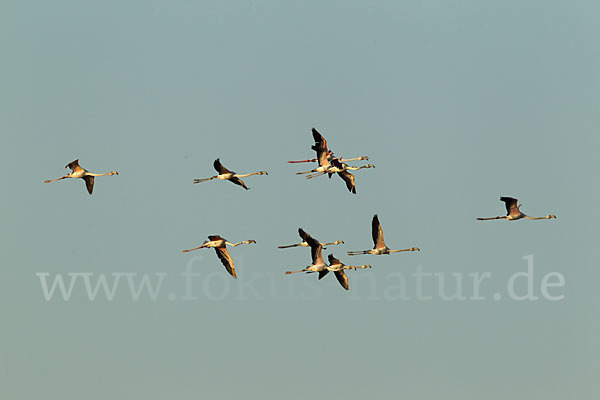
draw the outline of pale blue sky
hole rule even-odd
[[[378,398],[393,396],[415,399],[538,399],[591,398],[598,395],[599,348],[597,230],[600,85],[599,4],[593,1],[293,1],[128,1],[61,1],[5,1],[0,4],[0,108],[2,203],[0,306],[0,394],[10,399],[203,398]],[[123,285],[112,300],[88,300],[82,285],[75,289],[71,299],[45,301],[37,273],[66,274],[70,272],[167,274],[158,299],[133,301]],[[350,157],[367,154],[377,168],[356,172],[358,195],[350,195],[339,177],[304,180],[286,160],[311,157],[311,126],[321,131],[336,154]],[[371,263],[374,269],[349,273],[351,292],[344,292],[332,277],[284,276],[283,271],[310,263],[306,249],[277,250],[276,245],[297,242],[299,226],[323,241],[343,239],[346,245],[328,248],[345,263]],[[442,301],[437,294],[436,280],[424,287],[435,298],[418,302],[411,275],[419,268],[431,273],[492,273],[481,289],[486,301]],[[532,253],[536,295],[543,275],[557,271],[565,277],[563,301],[512,301],[505,294],[509,276],[524,270]],[[230,280],[211,250],[182,255],[181,250],[197,246],[215,232],[232,241],[255,239],[258,244],[231,249],[240,279]],[[390,248],[421,247],[420,253],[348,258],[345,251],[371,248],[370,220],[378,212]],[[223,181],[192,185],[192,179],[213,175],[212,162],[218,156],[226,166],[240,173],[266,169],[270,176],[247,177],[249,192]],[[501,195],[516,196],[530,216],[558,215],[553,221],[477,222],[474,217],[502,215]],[[93,196],[88,195],[81,181],[42,182],[63,175],[63,166],[76,158],[91,172],[119,171],[119,176],[97,178]],[[183,273],[189,261],[202,276],[193,280],[195,301],[184,301]],[[408,302],[386,298],[398,272],[407,277]]]

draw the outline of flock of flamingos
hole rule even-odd
[[[349,192],[356,194],[355,176],[349,172],[365,168],[375,168],[372,164],[360,166],[349,166],[345,161],[369,160],[367,156],[345,159],[334,156],[333,152],[329,150],[325,138],[313,127],[312,132],[315,144],[310,147],[316,152],[316,158],[298,161],[287,161],[291,163],[317,162],[318,166],[314,169],[296,173],[306,175],[307,180],[326,174],[330,179],[333,174],[337,174],[345,183]],[[302,242],[290,245],[277,246],[281,249],[295,247],[310,247],[311,251],[312,263],[301,270],[284,272],[290,274],[301,272],[312,273],[317,272],[319,280],[332,271],[341,285],[344,289],[349,290],[348,278],[343,270],[372,268],[369,264],[358,266],[349,266],[344,264],[332,254],[328,254],[328,264],[323,260],[322,253],[323,246],[343,244],[341,240],[325,243],[321,243],[299,227],[298,231]],[[230,275],[237,279],[233,261],[226,247],[228,245],[234,247],[243,244],[257,243],[253,240],[247,240],[236,243],[231,243],[218,235],[210,235],[206,241],[198,247],[183,251],[184,253],[203,248],[214,248],[218,257]],[[375,246],[369,250],[347,252],[348,256],[365,255],[381,255],[402,252],[421,251],[415,247],[398,250],[389,249],[384,241],[382,229],[378,216],[374,215],[372,222],[372,238]],[[268,175],[266,171],[262,171],[246,174],[238,174],[225,168],[217,158],[213,165],[218,174],[209,178],[195,179],[193,183],[200,183],[216,179],[229,181],[247,190],[249,189],[240,178],[256,175]],[[80,166],[77,159],[64,167],[71,169],[70,173],[59,178],[44,181],[48,183],[68,178],[82,178],[85,182],[87,190],[91,196],[93,190],[95,176],[118,175],[117,171],[100,174],[91,173]],[[484,218],[477,218],[477,220],[489,220],[504,219],[510,221],[522,219],[536,220],[557,218],[552,214],[542,217],[531,217],[522,213],[517,199],[510,197],[501,197],[500,200],[505,203],[507,214],[503,216]]]

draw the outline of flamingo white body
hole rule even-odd
[[[551,219],[555,219],[557,217],[552,214],[547,215],[543,217],[531,217],[525,214],[520,211],[520,206],[516,198],[508,197],[500,197],[500,200],[505,203],[505,206],[507,210],[507,215],[503,216],[480,218],[476,219],[481,221],[485,220],[489,220],[504,219],[510,221],[514,221],[522,219],[535,220]]]
[[[358,255],[370,254],[375,255],[388,255],[392,253],[401,252],[405,252],[420,251],[420,249],[415,247],[409,248],[408,249],[394,250],[388,248],[384,241],[382,229],[377,214],[375,214],[372,220],[372,237],[374,244],[374,248],[370,250],[356,251],[350,251],[346,253],[351,256]]]
[[[95,177],[100,176],[105,176],[118,175],[118,171],[110,171],[112,172],[98,174],[89,172],[80,166],[77,159],[66,165],[65,168],[71,169],[71,173],[68,174],[56,179],[49,180],[45,180],[44,183],[49,183],[64,179],[71,178],[82,178],[85,182],[87,191],[91,195],[93,191]]]

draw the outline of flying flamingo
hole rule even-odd
[[[351,166],[345,163],[339,158],[334,158],[330,159],[331,166],[327,170],[323,172],[317,172],[307,175],[305,179],[309,179],[320,176],[328,172],[330,179],[332,174],[336,173],[340,173],[346,171],[354,171],[359,170],[365,168],[375,168],[375,165],[371,164],[367,164],[363,166]]]
[[[236,243],[230,243],[225,239],[218,235],[208,235],[209,240],[204,242],[201,246],[187,250],[183,250],[184,253],[196,250],[202,248],[214,248],[217,255],[228,272],[235,278],[237,278],[232,259],[229,254],[225,245],[229,245],[235,247],[239,245],[244,244],[256,243],[256,240],[247,240]]]
[[[387,247],[384,241],[382,229],[378,218],[377,214],[375,214],[372,221],[372,236],[374,244],[374,248],[370,250],[358,251],[350,251],[346,253],[351,256],[358,255],[368,254],[379,255],[388,254],[397,252],[418,251],[421,249],[417,248],[412,248],[400,250],[392,250]]]
[[[340,284],[345,290],[349,290],[348,279],[343,269],[358,269],[371,268],[371,265],[353,266],[348,266],[344,264],[339,260],[335,258],[333,254],[329,254],[328,257],[329,265],[327,268],[328,271],[334,272],[337,279]],[[323,278],[320,274],[319,279]]]
[[[309,171],[300,172],[296,173],[297,175],[301,174],[320,173],[325,173],[331,166],[329,160],[329,155],[334,154],[328,150],[326,140],[313,127],[312,131],[315,142],[316,143],[310,147],[317,153],[317,161],[319,165],[318,167]]]
[[[302,234],[300,234],[303,240],[302,242],[295,244],[279,246],[277,247],[281,249],[296,247],[309,247],[309,245],[307,241],[302,236]],[[321,246],[334,245],[343,244],[345,243],[341,240],[336,240],[338,241],[325,243],[320,243]],[[300,231],[305,232],[300,229],[299,228],[299,233]],[[321,248],[325,249],[325,246]]]
[[[322,135],[314,128],[312,128],[312,133],[315,143],[311,148],[316,151],[316,147],[324,147],[325,151],[325,156],[327,160],[331,160],[334,156],[332,151],[327,149],[326,141]],[[317,153],[317,158],[297,161],[288,161],[288,163],[296,163],[315,162],[319,162],[319,156]],[[346,159],[341,159],[342,162],[347,161],[368,160],[368,156],[363,156],[359,157]]]
[[[79,160],[77,159],[66,165],[65,168],[70,168],[72,172],[66,175],[56,179],[50,180],[45,180],[44,183],[49,183],[68,178],[82,178],[85,182],[88,193],[91,195],[93,191],[94,181],[95,176],[103,176],[118,175],[118,171],[113,171],[106,173],[99,174],[91,173],[81,167],[78,163]]]
[[[344,162],[349,161],[369,160],[367,156],[360,156],[362,157],[350,158],[347,159],[337,158]],[[286,161],[289,163],[303,163],[312,162],[316,162],[318,161],[317,157],[312,159],[301,160],[295,161]],[[328,160],[330,160],[333,158],[335,158],[332,151],[328,151]]]
[[[331,167],[325,172],[317,172],[307,176],[307,180],[323,174],[328,173],[330,179],[333,173],[337,173],[340,177],[345,183],[347,188],[351,193],[356,194],[355,176],[347,170],[358,170],[364,168],[372,168],[376,167],[372,164],[368,164],[364,166],[357,167],[349,166],[338,159],[334,158],[331,162]]]
[[[246,177],[254,175],[268,175],[267,171],[262,171],[246,174],[236,174],[235,172],[231,171],[226,168],[220,163],[220,159],[216,159],[213,164],[215,170],[219,173],[218,175],[203,179],[194,179],[193,183],[198,183],[213,180],[211,179],[228,180],[237,185],[241,186],[247,190],[249,189],[245,184],[240,178]]]
[[[519,209],[521,205],[518,204],[518,200],[516,198],[508,197],[501,197],[500,200],[504,202],[507,210],[507,216],[501,216],[485,218],[477,218],[477,220],[488,220],[505,219],[509,221],[518,220],[523,218],[531,220],[537,220],[557,218],[554,214],[550,214],[544,217],[531,217],[522,213]]]
[[[321,254],[322,246],[319,241],[313,238],[308,234],[300,227],[298,231],[303,241],[307,242],[311,249],[312,264],[308,266],[303,269],[295,271],[286,271],[285,274],[291,274],[301,272],[305,272],[309,273],[318,272],[320,279],[328,273],[327,266],[324,261]]]

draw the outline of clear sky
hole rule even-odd
[[[598,159],[600,115],[600,5],[594,1],[139,1],[6,1],[0,3],[0,108],[2,203],[0,302],[0,396],[13,399],[201,398],[294,399],[343,397],[353,399],[399,396],[409,399],[556,399],[597,397],[600,353],[598,311]],[[306,180],[294,174],[307,166],[286,164],[287,160],[311,158],[312,126],[321,131],[336,154],[351,157],[367,154],[376,168],[356,172],[358,195],[349,194],[339,177]],[[298,226],[322,241],[344,240],[346,244],[327,248],[346,264],[372,264],[372,270],[349,271],[350,291],[345,293],[331,275],[318,282],[314,275],[284,275],[283,271],[311,263],[307,249],[278,250],[275,246],[299,241]],[[231,249],[239,279],[229,277],[211,250],[180,253],[202,243],[209,234],[220,234],[234,242],[254,238],[258,243]],[[371,248],[370,221],[378,213],[390,248],[420,247],[422,252],[349,258],[344,252]],[[531,216],[558,215],[556,221],[478,222],[475,217],[503,215],[502,195],[517,197]],[[194,178],[213,176],[212,161],[218,157],[228,168],[241,173],[267,170],[269,175],[246,178],[249,192],[227,182],[192,183]],[[98,177],[91,197],[79,179],[43,184],[66,173],[62,166],[77,158],[91,172],[119,171],[119,176]],[[39,273],[46,273],[49,285],[58,274],[78,273],[70,298],[45,298]],[[532,255],[534,300],[514,301],[506,284],[515,273],[526,272]],[[101,273],[111,282],[122,274],[112,301],[101,292],[91,301],[86,293],[84,275],[96,282]],[[152,283],[164,278],[154,301],[145,290],[134,301],[126,284],[147,274]],[[448,295],[456,291],[455,276],[462,277],[463,300],[444,300],[437,287],[442,276]],[[549,282],[565,284],[547,290],[562,300],[547,300],[540,289],[544,277],[552,272]],[[487,274],[476,301],[470,274]],[[188,269],[201,276],[191,278],[191,300],[182,274]],[[527,292],[526,277],[516,279],[515,293]],[[416,272],[436,274],[417,284]]]

